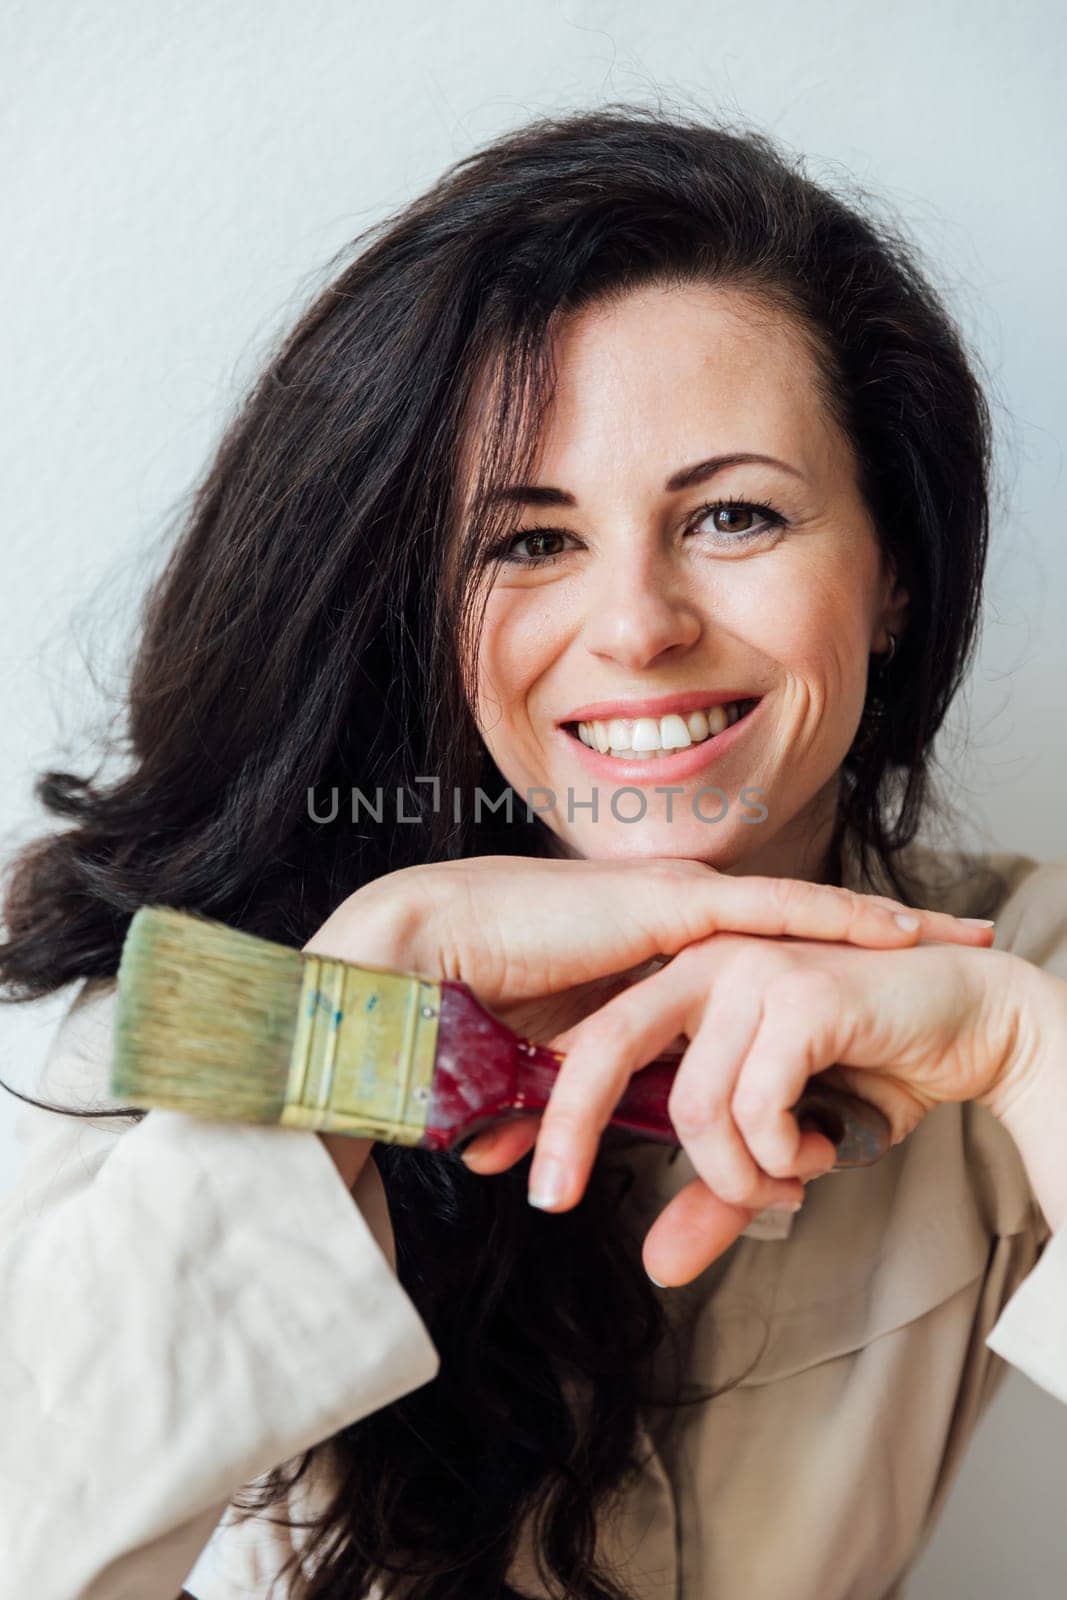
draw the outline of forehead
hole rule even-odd
[[[553,339],[557,383],[538,438],[535,471],[547,482],[575,490],[589,473],[646,470],[661,484],[678,465],[713,454],[752,450],[788,460],[813,481],[850,465],[845,442],[825,410],[816,363],[804,333],[788,313],[736,288],[686,285],[637,289],[615,302],[594,304],[561,320]],[[477,422],[465,453],[470,461],[477,446]]]

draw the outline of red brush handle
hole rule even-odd
[[[441,982],[441,1012],[427,1127],[422,1146],[444,1150],[483,1128],[544,1110],[565,1055],[523,1038],[485,1009],[466,984],[451,979]],[[837,1147],[837,1168],[868,1165],[879,1159],[891,1145],[891,1130],[883,1113],[862,1098],[815,1079],[811,1078],[793,1109],[802,1130],[811,1129],[824,1133]],[[609,1122],[653,1141],[681,1144],[667,1113],[668,1099],[681,1056],[659,1057],[632,1076]]]

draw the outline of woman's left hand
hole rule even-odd
[[[677,1041],[686,1045],[667,1106],[672,1123],[699,1177],[674,1196],[649,1230],[643,1251],[646,1269],[662,1284],[688,1283],[727,1247],[765,1203],[766,1180],[796,1178],[797,1200],[803,1199],[803,1182],[833,1168],[835,1148],[821,1133],[801,1132],[790,1110],[811,1076],[834,1066],[832,1078],[884,1111],[897,1144],[939,1103],[977,1100],[995,1109],[1033,1069],[1037,1052],[1039,970],[1008,952],[933,942],[891,951],[805,940],[718,932],[692,944],[549,1042],[567,1054],[542,1117],[502,1127],[466,1152],[475,1171],[503,1171],[536,1142],[529,1192],[545,1194],[545,1209],[564,1211],[581,1199],[599,1141],[631,1075]]]

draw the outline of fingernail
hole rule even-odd
[[[649,1280],[658,1287],[663,1288],[669,1287],[669,1286],[660,1282],[660,1280],[655,1279],[651,1273],[648,1273]]]
[[[531,1175],[528,1193],[528,1203],[538,1208],[550,1208],[558,1204],[563,1198],[567,1184],[567,1174],[563,1163],[555,1157],[544,1156],[537,1163]]]
[[[778,1212],[786,1212],[795,1213],[801,1209],[804,1202],[782,1199],[771,1202],[767,1209]]]
[[[966,924],[984,927],[995,927],[994,920],[969,917],[958,918],[958,920]]]
[[[807,1182],[825,1175],[835,1169],[837,1161],[836,1152],[832,1159],[810,1170],[796,1173],[795,1176],[802,1182]]]
[[[920,927],[920,918],[914,915],[903,913],[894,913],[894,919],[899,926],[908,931],[914,931]]]
[[[487,1155],[491,1154],[499,1136],[499,1130],[495,1129],[485,1133],[481,1134],[472,1140],[461,1154],[460,1159],[466,1162],[471,1158],[476,1161]]]

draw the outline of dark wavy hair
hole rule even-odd
[[[505,788],[470,711],[488,551],[515,528],[517,512],[486,491],[527,471],[552,389],[551,335],[568,313],[646,285],[706,283],[739,288],[793,321],[812,353],[821,403],[852,446],[869,514],[912,603],[879,716],[865,714],[843,768],[838,843],[847,831],[911,904],[893,858],[915,835],[926,802],[932,744],[973,651],[987,541],[991,431],[987,404],[959,331],[902,230],[812,179],[765,134],[691,115],[617,104],[529,122],[454,164],[426,194],[356,238],[352,257],[280,345],[221,440],[166,567],[148,590],[119,741],[121,776],[45,772],[35,792],[64,826],[25,848],[9,867],[0,973],[7,999],[41,997],[72,980],[114,975],[130,915],[146,901],[194,909],[249,931],[299,946],[355,888],[404,865],[491,853],[543,853],[550,840],[538,817],[459,816],[419,778],[439,774],[440,796]],[[595,1561],[597,1518],[637,1461],[638,1414],[668,1322],[618,1221],[620,1175],[603,1159],[574,1211],[546,1217],[525,1204],[526,1162],[492,1179],[473,1175],[458,1157],[376,1146],[397,1239],[398,1272],[442,1356],[439,1376],[272,1473],[260,1506],[274,1505],[320,1451],[329,1451],[341,1486],[306,1548],[319,1564],[303,1595],[342,1600],[406,1580],[418,1600],[518,1595],[505,1579],[524,1517],[533,1515],[544,1582],[576,1600],[623,1600],[627,1591]],[[397,792],[418,826],[355,826],[343,806],[330,821],[313,821],[308,793]],[[477,413],[486,443],[470,516],[457,502],[463,444]]]

